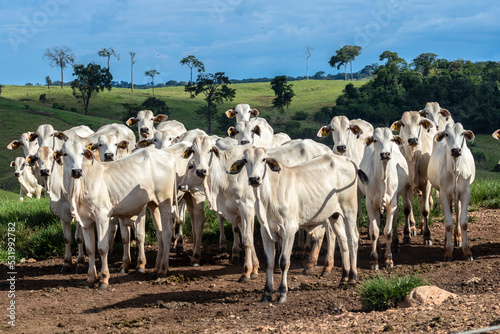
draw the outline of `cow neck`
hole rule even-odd
[[[217,206],[217,196],[220,192],[222,194],[228,187],[228,176],[224,167],[227,163],[229,157],[226,150],[220,153],[219,158],[216,157],[214,153],[210,153],[211,155],[208,168],[208,174],[203,180],[203,185],[207,199],[209,202],[213,210],[218,211]]]

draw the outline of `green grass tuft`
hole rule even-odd
[[[428,285],[428,283],[422,278],[416,275],[407,275],[402,277],[391,275],[390,277],[383,275],[378,275],[370,278],[360,286],[359,291],[362,305],[367,309],[381,311],[396,307],[409,293],[413,289],[420,286]]]

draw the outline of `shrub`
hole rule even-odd
[[[65,105],[60,104],[60,103],[55,102],[52,104],[52,108],[56,109],[65,110]]]
[[[148,97],[142,104],[142,108],[152,110],[154,114],[164,114],[168,115],[169,109],[170,108],[166,105],[165,101],[159,99],[155,97]]]
[[[291,117],[292,119],[298,121],[302,120],[306,120],[308,117],[308,113],[304,111],[298,111]]]
[[[360,286],[359,291],[362,305],[369,310],[374,310],[383,311],[397,306],[409,293],[413,289],[420,286],[428,285],[428,283],[422,278],[416,275],[407,275],[402,277],[394,276],[377,275],[368,279],[365,283]]]

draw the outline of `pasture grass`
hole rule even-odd
[[[383,311],[388,309],[397,307],[399,303],[403,301],[410,291],[416,287],[428,285],[427,281],[415,274],[411,275],[400,276],[394,275],[388,276],[381,274],[368,278],[359,288],[359,293],[362,305],[369,310]]]

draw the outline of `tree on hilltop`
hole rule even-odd
[[[111,82],[113,78],[109,71],[109,68],[102,69],[101,66],[94,63],[90,63],[85,67],[82,65],[75,65],[73,75],[77,77],[72,83],[71,86],[73,90],[73,94],[78,100],[84,104],[85,115],[88,115],[88,108],[91,97],[95,95],[100,91],[106,89],[111,90]]]
[[[47,48],[43,56],[45,58],[50,62],[50,67],[60,67],[61,71],[61,89],[63,89],[63,83],[64,85],[63,76],[63,69],[67,67],[68,64],[73,64],[75,60],[75,56],[72,50],[69,47],[64,46],[58,47]]]

